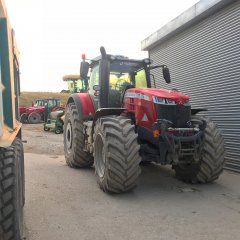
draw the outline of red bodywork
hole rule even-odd
[[[27,113],[25,114],[29,115],[33,112],[44,113],[45,109],[45,107],[43,106],[40,106],[36,107],[19,107],[20,117],[23,113]]]
[[[123,107],[127,109],[127,111],[132,113],[135,115],[136,125],[142,126],[149,129],[150,130],[152,130],[152,126],[154,122],[156,122],[157,118],[154,103],[153,97],[155,97],[174,100],[177,104],[180,107],[189,100],[189,97],[180,92],[175,91],[171,90],[160,89],[146,88],[148,89],[137,88],[134,88],[127,90],[124,97]]]
[[[95,110],[93,102],[89,94],[87,93],[77,93],[78,97],[79,95],[80,102],[82,109],[83,118],[87,118],[95,115]]]
[[[38,112],[36,113],[44,114],[45,110],[45,107],[43,106],[38,106],[36,107],[19,107],[19,109],[20,117],[23,113],[27,113],[25,114],[29,115],[33,112]],[[55,106],[52,108],[51,109],[52,112],[60,109],[65,109],[65,106],[63,105],[58,105],[60,106]]]
[[[19,112],[20,116],[24,113],[26,113],[26,108],[28,107],[19,107]]]

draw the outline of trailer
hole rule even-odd
[[[25,202],[24,167],[24,156],[23,147],[21,139],[21,129],[22,125],[19,120],[19,112],[18,108],[19,104],[18,99],[20,92],[19,58],[19,54],[14,35],[14,30],[12,29],[8,18],[4,0],[0,0],[0,239],[3,240],[11,240],[9,239],[19,240],[23,238],[23,207]]]

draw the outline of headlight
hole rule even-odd
[[[153,102],[157,104],[163,104],[172,105],[176,105],[176,102],[175,101],[171,99],[161,98],[154,96],[153,97]]]
[[[167,104],[172,105],[176,105],[176,102],[174,100],[170,99],[165,99],[166,103]]]

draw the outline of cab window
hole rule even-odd
[[[131,79],[129,73],[116,73],[110,72],[109,85],[110,89],[121,91],[124,86],[132,84],[131,83]]]
[[[94,92],[93,87],[95,85],[99,85],[99,65],[98,65],[94,67],[91,74],[89,82],[89,92],[92,96]]]
[[[51,107],[49,108],[56,106],[55,100],[48,100],[48,107]]]
[[[147,88],[146,73],[144,69],[141,70],[137,72],[136,71],[135,80],[135,87],[138,88]]]

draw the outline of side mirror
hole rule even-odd
[[[169,83],[167,84],[171,83],[170,73],[168,68],[164,66],[162,70],[163,74],[163,78],[165,79],[166,83]]]
[[[100,91],[100,86],[98,85],[94,85],[93,88],[94,91]]]
[[[80,79],[83,80],[87,79],[88,75],[89,67],[89,63],[84,61],[82,61],[80,67]]]

